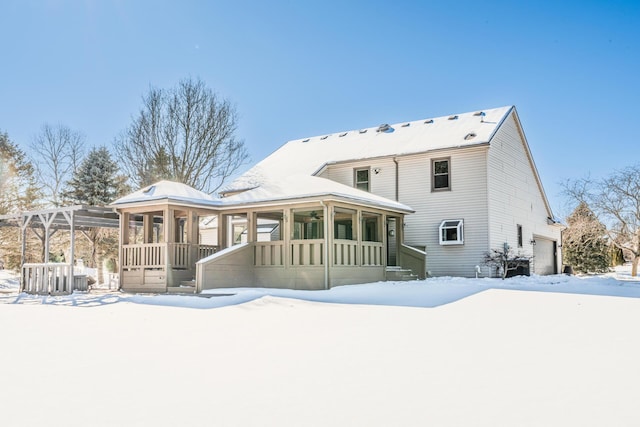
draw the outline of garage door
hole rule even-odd
[[[534,258],[533,262],[534,266],[534,273],[540,275],[556,274],[556,242],[551,240],[535,237],[535,241],[536,243],[533,250]]]

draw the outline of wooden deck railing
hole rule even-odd
[[[264,242],[254,242],[254,266],[280,266],[284,265],[284,242],[280,241],[268,241]]]
[[[353,266],[357,265],[357,241],[350,240],[334,239],[334,266]]]
[[[324,265],[324,246],[325,242],[323,238],[310,240],[296,240],[291,243],[291,265],[295,266],[304,265],[313,265],[315,266]]]
[[[70,264],[58,263],[29,263],[22,266],[22,277],[21,290],[28,293],[37,294],[62,293],[71,293],[73,290],[71,279],[72,274],[71,270],[72,266]]]
[[[209,245],[200,245],[184,243],[154,243],[148,244],[122,245],[122,266],[125,268],[163,268],[166,266],[167,254],[169,254],[169,263],[173,268],[182,269],[187,269],[192,268],[195,262],[212,254],[217,251],[217,246]],[[191,257],[192,252],[195,256]]]
[[[383,258],[383,244],[380,242],[361,242],[361,265],[366,266],[380,266],[384,265]]]

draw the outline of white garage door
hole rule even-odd
[[[534,258],[533,262],[534,266],[534,273],[540,275],[556,274],[556,246],[555,241],[550,240],[537,237],[534,238],[536,243],[533,250]]]

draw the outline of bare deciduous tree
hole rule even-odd
[[[61,206],[62,202],[61,197],[64,185],[71,177],[83,156],[85,140],[84,136],[79,132],[75,131],[64,125],[54,125],[44,124],[34,139],[31,145],[33,163],[35,167],[37,179],[43,191],[46,201],[56,207]]]
[[[615,172],[608,177],[598,180],[593,180],[588,177],[576,180],[567,181],[564,185],[565,193],[577,201],[586,203],[606,227],[606,232],[611,242],[623,251],[624,255],[632,261],[632,276],[637,276],[638,264],[640,260],[640,165],[634,165]]]
[[[143,106],[131,124],[117,141],[121,164],[131,178],[135,186],[141,187],[161,179],[169,179],[181,182],[206,192],[214,192],[248,159],[243,141],[236,139],[237,117],[235,108],[225,99],[221,99],[200,80],[185,79],[174,88],[167,90],[151,88],[147,95],[143,97]]]

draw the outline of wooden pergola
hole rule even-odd
[[[87,277],[74,274],[75,244],[75,231],[86,232],[91,229],[98,228],[119,228],[119,215],[111,208],[78,205],[76,206],[23,212],[18,214],[0,216],[0,227],[5,226],[21,227],[21,278],[20,291],[38,294],[64,294],[71,293],[75,290],[87,290]],[[70,260],[63,263],[54,263],[49,260],[50,239],[58,230],[66,230],[70,232]],[[26,253],[27,231],[29,227],[43,242],[44,259],[42,263],[25,263]]]

